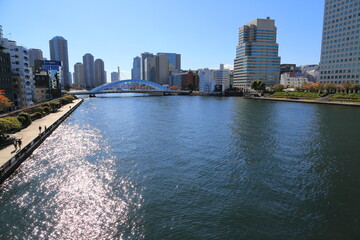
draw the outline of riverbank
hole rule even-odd
[[[59,126],[61,122],[67,118],[83,101],[83,99],[77,99],[73,101],[73,102],[63,106],[55,113],[52,113],[42,118],[33,121],[29,126],[14,134],[9,136],[22,139],[22,149],[16,151],[13,145],[8,146],[0,150],[0,183],[12,173],[47,137]],[[41,127],[41,132],[40,134],[39,127]]]
[[[358,102],[354,102],[336,101],[324,101],[320,99],[298,99],[280,98],[262,97],[248,97],[249,99],[262,100],[278,101],[289,102],[309,103],[314,104],[321,104],[334,105],[351,106],[360,107],[360,103]]]

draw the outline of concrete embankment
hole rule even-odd
[[[22,139],[22,149],[16,151],[13,145],[8,146],[0,151],[0,184],[13,173],[21,164],[26,158],[30,156],[33,151],[65,120],[83,101],[83,99],[76,99],[71,103],[61,107],[56,113],[52,113],[40,119],[33,121],[30,126],[12,135],[14,137]]]
[[[263,100],[279,101],[286,102],[295,102],[302,103],[321,104],[334,105],[351,106],[360,107],[360,103],[356,102],[352,102],[336,101],[326,101],[316,100],[300,99],[296,99],[280,98],[262,97],[252,97],[248,99]]]

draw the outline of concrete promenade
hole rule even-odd
[[[337,101],[328,101],[330,100],[325,101],[322,99],[312,99],[314,100],[306,99],[298,99],[280,98],[262,97],[252,97],[248,99],[263,100],[279,101],[286,102],[293,102],[317,104],[337,105],[346,106],[351,106],[360,107],[360,102],[355,102]]]
[[[69,111],[77,104],[82,100],[80,99],[76,99],[71,103],[61,107],[56,113],[51,113],[43,118],[32,121],[31,125],[25,128],[20,131],[13,134],[8,135],[23,139],[22,140],[22,149],[31,142],[40,134],[39,127],[40,125],[42,133],[45,129],[45,125],[48,128],[55,122],[63,116]],[[1,167],[12,158],[16,154],[14,146],[12,144],[5,148],[0,150],[0,167]]]

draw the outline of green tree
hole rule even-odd
[[[264,91],[266,87],[266,84],[263,82],[259,80],[255,80],[257,81],[253,81],[251,84],[251,88],[255,90],[262,91]]]

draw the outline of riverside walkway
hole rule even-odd
[[[68,112],[74,107],[82,101],[81,99],[75,99],[73,102],[61,107],[57,112],[48,115],[40,119],[35,120],[27,127],[18,132],[9,135],[17,138],[21,138],[22,142],[22,148],[23,148],[33,141],[37,137],[38,137],[40,132],[38,127],[41,126],[41,132],[45,131],[45,126],[48,128]],[[16,155],[15,149],[12,144],[0,150],[0,167],[1,167]]]

